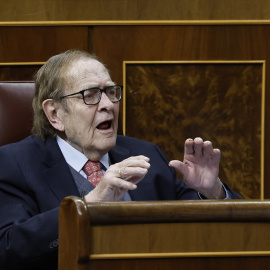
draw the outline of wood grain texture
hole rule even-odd
[[[205,270],[228,270],[226,269],[234,270],[245,269],[249,270],[260,269],[267,269],[269,266],[270,258],[268,257],[227,257],[197,258],[192,257],[192,258],[165,259],[143,259],[109,260],[97,260],[91,262],[91,270],[107,269],[116,270],[127,270],[125,269],[134,270],[147,270],[151,269],[160,270],[172,270],[179,269],[192,270],[196,269]]]
[[[83,263],[88,261],[89,254],[88,251],[90,248],[90,241],[91,237],[88,230],[90,222],[86,206],[83,200],[79,198],[74,198],[74,200],[64,200],[61,205],[62,209],[69,210],[67,211],[59,211],[59,220],[61,220],[61,228],[59,228],[59,243],[60,241],[58,254],[60,263],[59,264],[59,270],[70,269],[85,269],[79,267],[78,264]],[[72,256],[69,255],[72,254]]]
[[[270,221],[270,214],[267,210],[270,206],[269,200],[262,201],[258,200],[204,200],[202,201],[166,201],[156,202],[152,201],[144,202],[126,202],[122,203],[116,202],[88,203],[87,208],[92,225],[143,224],[153,223],[192,222],[224,222],[228,221],[233,222],[253,222]],[[66,199],[69,200],[74,200],[73,196]]]
[[[269,236],[268,230],[270,201],[243,200],[221,201],[175,201],[153,202],[114,202],[87,203],[76,197],[68,197],[63,200],[60,209],[59,229],[61,233],[59,237],[59,270],[94,269],[102,269],[110,264],[110,269],[131,269],[149,269],[150,264],[155,269],[170,269],[174,266],[191,262],[192,267],[203,269],[215,269],[213,264],[222,262],[232,269],[239,269],[245,258],[250,257],[249,262],[244,269],[256,269],[255,265],[264,266],[269,260]]]
[[[0,81],[32,81],[33,79],[34,74],[36,73],[41,66],[42,65],[0,65]]]
[[[84,26],[56,27],[34,27],[31,26],[27,27],[0,27],[0,62],[40,62],[47,61],[49,57],[65,51],[69,49],[77,49],[88,50],[88,28]]]
[[[269,243],[264,239],[270,236],[268,229],[269,224],[261,223],[240,223],[204,222],[198,223],[192,222],[168,223],[161,223],[153,222],[153,224],[140,224],[105,226],[107,225],[97,226],[93,226],[91,232],[92,238],[91,243],[90,254],[94,256],[96,254],[100,256],[105,255],[110,256],[116,254],[129,256],[129,254],[142,254],[141,257],[146,253],[160,254],[161,257],[164,252],[164,257],[172,253],[182,253],[189,257],[193,253],[201,253],[202,256],[211,256],[211,252],[223,252],[233,256],[233,252],[247,252],[263,252],[269,250]],[[265,233],[255,233],[260,231]]]
[[[88,20],[195,20],[236,19],[240,20],[245,19],[257,20],[270,19],[270,4],[268,0],[224,0],[220,1],[212,0],[168,0],[165,2],[162,0],[114,0],[108,1],[104,0],[94,1],[84,0],[70,1],[60,0],[56,1],[50,0],[29,0],[25,1],[15,0],[9,1],[1,1],[0,6],[0,15],[1,21],[57,21]]]
[[[247,199],[258,199],[263,198],[263,161],[264,139],[261,134],[264,129],[264,124],[262,116],[264,112],[262,83],[264,70],[262,63],[254,62],[228,62],[224,61],[216,62],[159,62],[130,62],[126,61],[126,80],[124,100],[126,105],[125,116],[125,134],[147,141],[151,141],[160,146],[170,160],[182,159],[184,155],[184,141],[188,138],[200,137],[212,141],[213,147],[222,149],[222,158],[220,168],[219,177],[225,180],[230,187]]]

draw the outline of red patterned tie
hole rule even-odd
[[[98,160],[98,162],[93,162],[89,160],[84,166],[83,169],[84,172],[86,173],[88,181],[89,181],[95,186],[97,186],[101,180],[103,175],[102,171],[101,170],[101,164]]]

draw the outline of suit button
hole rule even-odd
[[[57,247],[58,245],[58,240],[59,239],[53,241],[53,247]]]
[[[55,240],[51,242],[50,241],[49,248],[51,249],[56,248],[58,245],[58,239]]]

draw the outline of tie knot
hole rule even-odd
[[[87,174],[85,175],[89,176],[94,172],[100,171],[101,169],[101,163],[99,161],[95,162],[88,160],[90,161],[87,161],[83,168],[83,171]]]

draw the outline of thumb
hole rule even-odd
[[[169,162],[169,166],[173,167],[179,172],[183,175],[185,176],[186,175],[186,171],[187,169],[184,163],[178,160],[173,160]]]

